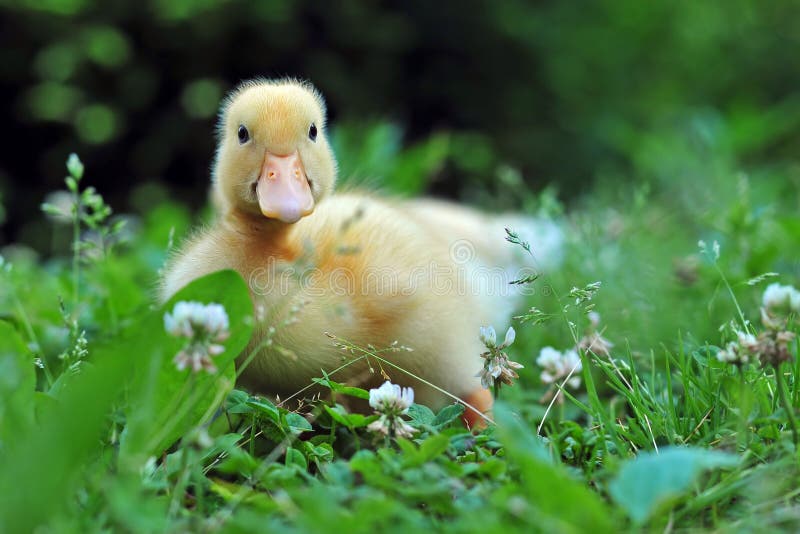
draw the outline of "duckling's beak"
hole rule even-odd
[[[280,156],[267,152],[262,167],[256,186],[256,193],[262,214],[266,217],[280,220],[286,223],[295,223],[301,218],[312,213],[314,209],[314,201],[306,174],[297,151],[288,155]]]

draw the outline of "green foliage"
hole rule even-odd
[[[574,532],[584,532],[590,530],[601,532],[614,532],[614,526],[609,510],[600,498],[578,481],[570,479],[565,470],[555,466],[540,439],[527,428],[503,405],[497,405],[498,437],[505,445],[506,454],[519,468],[524,475],[522,482],[527,502],[538,509],[535,527],[540,527],[545,531]]]
[[[147,314],[124,333],[121,338],[110,341],[108,347],[120,357],[125,357],[137,362],[135,373],[131,386],[133,399],[127,419],[128,423],[125,437],[122,441],[122,453],[146,457],[157,456],[193,428],[206,422],[232,388],[235,380],[234,359],[243,351],[251,336],[253,328],[252,307],[245,283],[238,274],[232,271],[221,271],[194,281],[180,291],[157,311]],[[225,351],[214,359],[219,373],[198,375],[177,369],[171,357],[180,350],[183,342],[168,335],[163,326],[163,316],[179,301],[213,302],[225,307],[232,325],[230,336],[223,344]]]
[[[738,460],[735,456],[701,449],[681,448],[670,447],[661,450],[657,453],[643,453],[634,460],[624,465],[615,479],[609,486],[610,495],[617,501],[636,523],[642,523],[659,509],[664,507],[672,501],[684,495],[691,489],[691,485],[703,471],[723,467],[731,467],[737,464]]]
[[[340,172],[340,187],[377,186],[384,188],[389,192],[404,195],[416,195],[426,190],[429,181],[444,165],[447,159],[452,156],[450,136],[443,134],[435,134],[424,140],[406,148],[402,147],[402,132],[398,126],[390,123],[366,124],[351,123],[338,126],[334,129],[332,143],[338,159],[342,162]]]
[[[522,206],[528,214],[549,214],[568,232],[564,266],[514,281],[529,291],[508,357],[525,365],[515,386],[506,388],[487,428],[470,433],[461,423],[464,407],[454,403],[436,410],[414,403],[402,417],[414,431],[410,438],[390,438],[369,428],[379,417],[365,406],[370,392],[322,373],[305,392],[280,401],[237,388],[233,361],[246,347],[254,326],[246,285],[236,273],[220,272],[196,281],[163,305],[154,305],[155,282],[171,247],[186,235],[191,217],[158,184],[141,184],[131,196],[141,213],[118,229],[105,200],[85,183],[94,169],[70,157],[65,185],[70,204],[45,207],[52,220],[53,257],[41,260],[23,246],[5,247],[0,268],[0,498],[0,530],[273,531],[306,532],[328,525],[355,531],[598,531],[690,529],[795,531],[799,470],[791,420],[800,400],[797,342],[790,345],[792,361],[781,365],[727,364],[717,358],[742,328],[762,332],[759,309],[765,284],[775,281],[798,286],[800,268],[791,252],[800,249],[799,189],[794,168],[779,161],[764,166],[748,154],[765,147],[789,128],[777,113],[762,119],[742,108],[727,116],[688,109],[685,119],[618,140],[632,162],[627,187],[612,179],[587,189],[568,210],[550,193],[538,195],[526,188],[518,172],[507,166],[493,185],[465,184],[463,193],[479,198],[498,192],[486,206]],[[439,135],[405,144],[398,127],[375,123],[364,132],[345,124],[335,137],[337,148],[356,176],[385,176],[387,191],[416,195],[451,157],[465,167],[482,158],[477,141],[464,135]],[[164,316],[178,300],[223,304],[232,329],[215,361],[218,373],[177,371],[173,359],[185,342],[165,331]],[[580,387],[542,382],[535,355],[545,346],[580,349]],[[181,94],[184,105],[202,114],[215,84],[210,80]],[[347,354],[387,366],[382,350],[352,346],[334,337]],[[607,354],[589,350],[583,341],[595,333],[614,343]],[[509,248],[537,249],[512,230],[507,235]],[[787,317],[786,331],[797,331],[795,317]],[[707,243],[705,254],[696,249],[700,238]]]
[[[35,375],[34,368],[28,358],[29,354],[22,339],[10,324],[0,321],[0,378],[1,398],[6,400],[0,408],[0,444],[6,444],[13,440],[16,435],[28,429],[33,421],[33,412],[35,388]]]
[[[0,489],[6,497],[0,505],[3,531],[31,531],[35,527],[46,523],[65,508],[67,499],[90,459],[96,461],[96,457],[107,445],[98,450],[98,441],[103,433],[113,403],[118,397],[133,364],[132,360],[105,355],[84,367],[81,372],[67,377],[67,383],[55,396],[39,396],[41,406],[31,405],[27,409],[39,411],[37,424],[28,426],[13,435],[13,439],[3,442],[0,481]],[[19,398],[31,395],[29,390],[22,389],[4,397],[4,403],[19,404]]]
[[[718,154],[720,149],[773,168],[790,166],[798,140],[800,70],[794,48],[800,6],[795,2],[759,3],[748,0],[676,2],[669,1],[597,0],[588,5],[559,2],[468,2],[459,7],[414,0],[401,9],[379,3],[331,8],[313,1],[157,0],[120,5],[85,0],[5,1],[1,8],[16,32],[5,34],[2,65],[12,98],[0,113],[21,139],[38,141],[21,143],[5,159],[0,182],[25,205],[10,212],[15,225],[8,235],[30,242],[37,229],[33,207],[53,184],[41,178],[55,176],[67,151],[77,146],[88,160],[110,170],[93,184],[115,197],[118,210],[131,209],[124,201],[144,177],[160,177],[195,209],[206,200],[205,188],[196,186],[208,175],[218,97],[243,79],[261,75],[290,75],[310,78],[327,97],[344,178],[370,179],[396,192],[444,191],[497,209],[525,207],[523,189],[540,190],[553,183],[570,202],[594,183],[630,184],[631,171],[642,180],[670,183],[679,175],[692,174],[701,183],[721,170],[706,158],[702,172],[683,156],[687,150]]]

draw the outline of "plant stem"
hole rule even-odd
[[[744,331],[752,333],[753,331],[745,317],[733,290],[732,287],[728,281],[719,265],[715,259],[714,265],[721,279],[728,291],[733,302],[735,306],[743,327]]]
[[[73,312],[75,315],[75,321],[77,322],[78,315],[79,295],[79,279],[80,231],[80,219],[81,199],[78,191],[73,191],[73,239],[72,243],[73,253],[73,263],[72,267],[73,273]]]
[[[189,459],[190,449],[187,443],[182,442],[181,459],[181,465],[178,477],[174,488],[172,497],[169,508],[169,517],[174,518],[177,514],[185,495],[186,488],[189,482],[190,475],[189,468]]]
[[[256,423],[256,414],[254,411],[252,418],[250,432],[249,454],[252,456],[255,456],[255,445]]]
[[[747,386],[747,382],[745,378],[745,371],[740,367],[737,371],[740,381],[740,389],[738,401],[739,411],[738,439],[739,445],[739,450],[744,451],[747,449],[749,442],[749,437],[747,421],[748,414],[750,410],[749,391]]]
[[[779,368],[775,368],[777,386],[781,400],[785,410],[786,410],[794,441],[795,447],[798,447],[798,430],[794,412],[794,408],[789,399],[785,382],[785,380]]]
[[[201,517],[205,515],[205,501],[204,497],[205,485],[205,477],[203,473],[202,464],[196,461],[195,465],[194,474],[195,496],[196,502],[195,507]]]

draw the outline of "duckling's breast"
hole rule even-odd
[[[286,395],[310,383],[312,379],[362,356],[334,346],[327,332],[361,347],[385,348],[395,343],[414,349],[410,351],[388,351],[385,356],[412,372],[425,374],[436,351],[449,351],[447,338],[459,332],[447,332],[432,336],[430,331],[442,320],[449,324],[454,310],[465,311],[476,308],[469,292],[458,293],[458,272],[450,259],[448,247],[390,203],[358,195],[338,195],[320,203],[315,213],[294,225],[288,235],[286,249],[295,251],[294,255],[263,257],[249,280],[261,326],[251,345],[255,346],[269,336],[271,345],[260,353],[249,376],[260,390]],[[380,376],[370,372],[368,362],[361,360],[342,370],[338,376],[364,383],[379,380]],[[460,322],[471,326],[478,319],[472,313]]]

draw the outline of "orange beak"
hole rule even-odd
[[[267,152],[262,166],[261,173],[257,181],[256,192],[261,212],[265,217],[277,219],[287,223],[294,223],[313,212],[315,205],[308,180],[300,158],[298,152],[284,156],[278,156]]]

